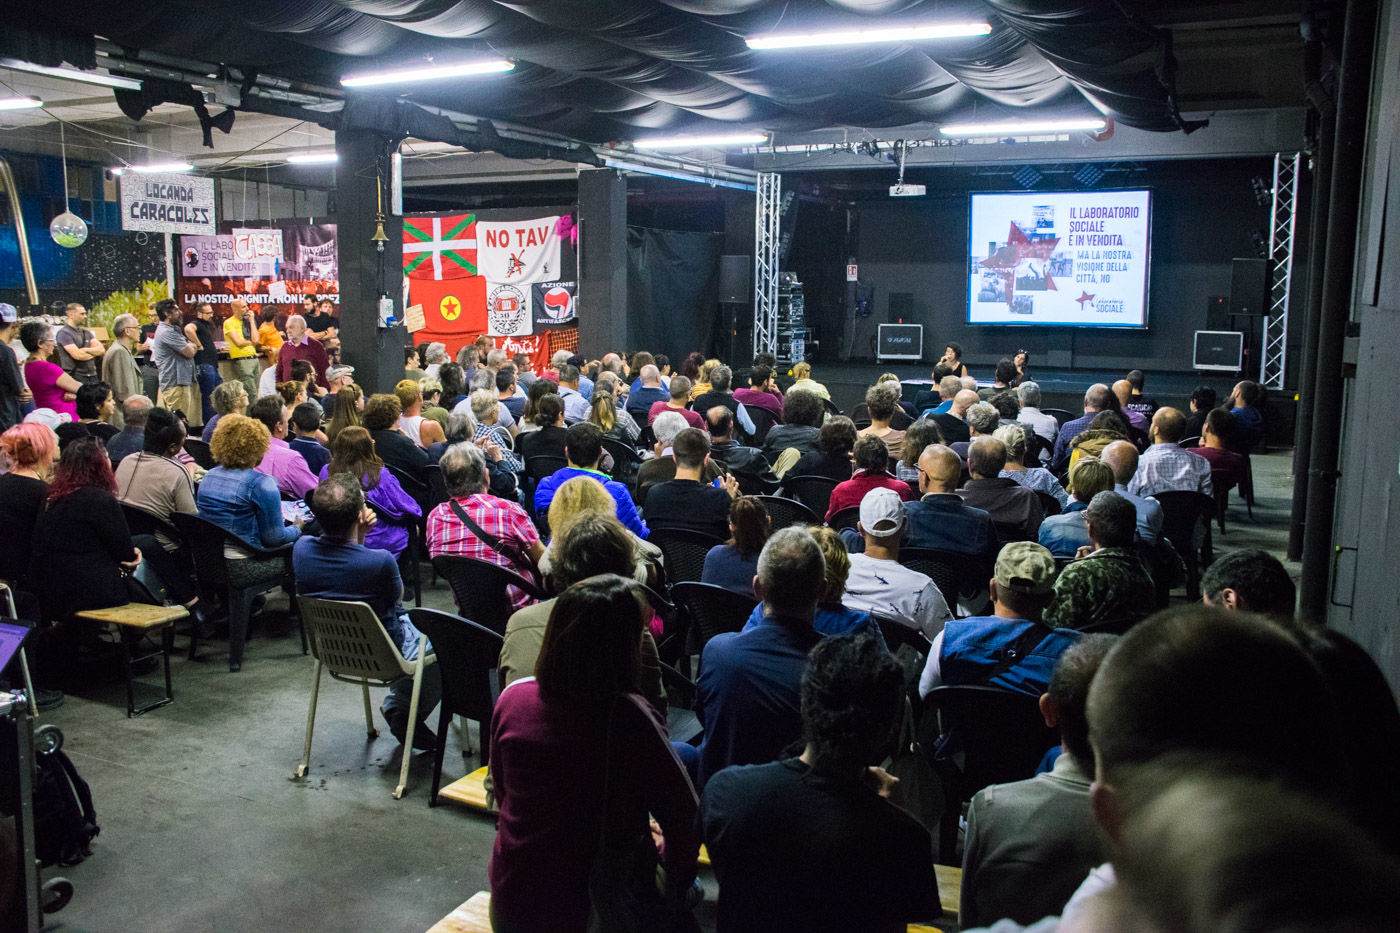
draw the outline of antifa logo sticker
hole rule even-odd
[[[572,296],[567,288],[555,286],[544,291],[543,300],[544,310],[546,315],[550,320],[558,322],[567,321],[572,315],[573,307],[573,300]]]
[[[493,289],[488,296],[488,324],[490,333],[505,335],[513,335],[522,331],[529,333],[530,323],[527,319],[527,305],[524,294],[515,285],[503,284]]]

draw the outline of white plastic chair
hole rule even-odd
[[[362,686],[368,740],[373,741],[380,734],[374,725],[369,693],[369,686],[387,686],[401,676],[412,676],[413,686],[399,780],[393,794],[394,800],[404,796],[416,725],[423,673],[426,666],[436,662],[435,655],[425,653],[427,637],[420,637],[416,661],[406,661],[393,643],[373,609],[364,602],[330,600],[299,596],[302,623],[307,629],[311,650],[315,660],[315,671],[306,731],[303,759],[295,773],[296,778],[304,777],[308,772],[319,688],[323,668],[336,680]]]

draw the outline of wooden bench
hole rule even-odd
[[[103,609],[86,610],[76,613],[77,618],[116,626],[141,634],[161,630],[161,647],[155,651],[133,659],[130,644],[124,632],[121,642],[127,698],[127,718],[133,717],[173,702],[170,662],[173,623],[189,616],[188,610],[180,606],[169,607],[139,603],[128,603],[120,606]],[[138,708],[135,705],[132,667],[135,662],[158,656],[163,659],[165,690],[163,698]]]

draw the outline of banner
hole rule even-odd
[[[177,265],[174,298],[186,308],[205,302],[212,304],[222,319],[223,308],[236,299],[245,299],[256,315],[269,306],[285,314],[299,312],[304,294],[339,303],[336,251],[336,224],[287,224],[275,229],[236,228],[232,233],[213,236],[179,236],[176,245]]]
[[[181,273],[189,277],[252,277],[277,276],[282,255],[281,231],[256,231],[260,234],[275,234],[275,250],[272,237],[240,236],[236,234],[209,236],[181,236]]]
[[[527,284],[518,285],[492,281],[486,278],[488,335],[517,337],[531,334],[533,330],[531,304],[531,286]]]
[[[548,281],[534,283],[531,288],[535,326],[551,327],[570,324],[576,321],[577,284],[573,281]]]
[[[427,217],[408,217],[404,219],[403,255],[405,277],[412,279],[434,280],[455,279],[477,274],[477,245],[475,229],[476,220],[475,213]]]
[[[527,221],[479,222],[474,225],[477,261],[477,273],[496,283],[519,284],[554,279],[560,275],[560,239],[556,231],[559,219],[557,215]]]
[[[127,172],[120,177],[120,198],[123,230],[181,234],[198,234],[211,235],[216,233],[214,179],[183,174],[139,174]]]

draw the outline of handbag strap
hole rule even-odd
[[[449,498],[448,503],[450,508],[469,531],[494,551],[524,568],[532,584],[536,586],[540,585],[535,566],[523,549],[505,542],[498,537],[489,533],[470,517],[455,498]]]
[[[1017,664],[1033,650],[1046,636],[1049,630],[1041,623],[1032,622],[1025,632],[1020,635],[1002,649],[997,663],[982,679],[982,684],[987,685],[998,676]]]

